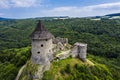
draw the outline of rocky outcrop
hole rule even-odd
[[[43,74],[45,71],[49,70],[50,66],[49,64],[45,65],[42,65],[38,66],[37,70],[34,74],[33,76],[33,80],[42,80]]]
[[[44,72],[50,69],[50,63],[42,65],[39,64],[35,64],[31,62],[31,60],[27,62],[20,70],[16,78],[16,80],[42,80],[43,74]]]

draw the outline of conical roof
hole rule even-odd
[[[49,32],[48,32],[42,24],[40,20],[39,21],[35,29],[31,35],[31,38],[34,39],[49,39],[55,37]]]

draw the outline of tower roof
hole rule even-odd
[[[45,27],[43,26],[40,20],[39,21],[37,25],[37,26],[34,31],[46,31]]]
[[[31,33],[31,38],[34,39],[49,39],[54,37],[51,33],[46,30],[44,26],[39,19],[39,22],[38,22],[36,27],[32,34]]]

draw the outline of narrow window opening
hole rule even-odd
[[[39,54],[40,54],[40,51],[36,52]]]
[[[43,47],[43,44],[41,44],[41,47]]]

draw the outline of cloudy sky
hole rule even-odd
[[[57,16],[63,16],[78,17],[95,16],[99,15],[103,15],[113,13],[120,13],[120,0],[0,0],[0,17],[11,18],[29,18],[40,17]]]

